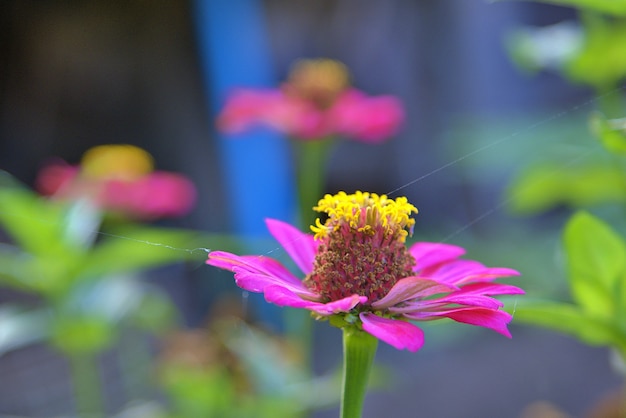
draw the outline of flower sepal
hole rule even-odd
[[[348,312],[319,318],[315,315],[315,319],[328,319],[330,325],[338,328],[343,329],[347,327],[355,327],[360,330],[362,330],[358,313]]]

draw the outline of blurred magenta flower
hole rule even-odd
[[[307,140],[321,139],[337,135],[372,143],[382,142],[396,134],[404,119],[404,110],[401,102],[395,97],[390,95],[371,97],[349,86],[348,73],[344,65],[336,61],[327,59],[303,60],[296,63],[287,81],[278,89],[239,89],[232,92],[217,119],[218,127],[225,132],[234,133],[241,132],[256,126],[267,126],[285,133],[296,139]]]
[[[523,290],[515,286],[493,282],[497,277],[516,276],[518,272],[508,268],[490,268],[476,261],[458,259],[466,251],[461,247],[440,243],[418,242],[407,248],[405,242],[415,222],[411,215],[418,210],[403,197],[394,200],[382,195],[358,192],[351,194],[341,193],[334,195],[326,195],[314,209],[328,215],[324,224],[318,219],[312,229],[316,235],[305,234],[289,224],[277,220],[267,219],[269,230],[305,275],[304,280],[300,280],[278,261],[264,256],[242,256],[220,251],[210,252],[207,264],[233,271],[237,285],[247,291],[264,293],[266,300],[277,305],[308,309],[319,319],[328,318],[333,325],[343,328],[352,327],[366,332],[398,349],[418,350],[423,344],[423,331],[409,321],[425,321],[443,318],[489,328],[510,338],[507,325],[512,319],[510,314],[502,310],[503,303],[491,297],[495,295],[524,294]]]
[[[130,145],[103,145],[92,148],[85,153],[79,166],[73,166],[61,161],[50,164],[42,169],[37,180],[37,187],[40,193],[60,199],[70,200],[88,198],[103,210],[137,218],[152,218],[183,215],[193,208],[196,197],[196,189],[189,179],[179,174],[162,171],[153,171],[153,163],[151,155],[140,148]]]

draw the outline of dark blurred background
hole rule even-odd
[[[532,284],[547,279],[556,268],[549,252],[556,250],[554,242],[534,233],[539,226],[560,227],[558,215],[537,221],[512,219],[503,209],[502,191],[518,168],[542,151],[535,145],[551,138],[540,137],[584,112],[591,93],[547,72],[530,77],[514,67],[503,45],[507,32],[520,25],[542,26],[577,17],[571,9],[528,2],[468,0],[377,1],[373,0],[259,0],[267,32],[268,54],[276,84],[285,78],[292,62],[303,57],[331,57],[348,65],[354,86],[371,94],[393,94],[403,99],[408,117],[403,131],[391,141],[375,146],[343,140],[333,149],[326,191],[359,189],[407,196],[420,210],[416,229],[429,239],[465,243],[481,242],[473,254],[485,254],[487,263],[513,263]],[[223,166],[234,162],[222,159],[213,120],[217,110],[209,97],[214,86],[210,69],[202,64],[206,51],[198,41],[196,4],[188,1],[43,1],[6,1],[0,2],[0,167],[31,187],[40,167],[53,156],[76,164],[85,150],[97,144],[131,143],[152,153],[159,169],[181,172],[193,180],[200,196],[194,212],[183,218],[167,221],[168,225],[220,233],[230,233],[235,225],[225,187]],[[486,332],[468,332],[466,338],[434,338],[421,353],[409,354],[381,345],[379,360],[397,373],[394,386],[368,396],[366,417],[519,417],[530,403],[545,400],[555,403],[573,416],[581,416],[599,396],[618,384],[605,351],[584,346],[568,338],[514,325],[512,342]],[[68,394],[62,385],[53,390],[44,376],[56,374],[53,358],[41,357],[33,364],[13,352],[0,358],[0,415],[53,416],[63,412],[46,413],[45,401],[57,405],[52,411],[62,411]],[[162,280],[192,326],[202,321],[211,301],[204,268],[191,271],[167,270]],[[339,334],[323,325],[317,328],[316,363],[321,371],[337,363],[340,353]],[[542,265],[523,271],[539,255],[552,271],[533,277]],[[319,418],[336,416],[336,410],[316,414]],[[520,253],[530,247],[535,248],[535,254]],[[28,403],[28,395],[41,400]],[[262,216],[250,208],[250,216]]]

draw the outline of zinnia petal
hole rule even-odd
[[[507,327],[512,318],[510,314],[504,311],[478,307],[464,307],[431,312],[418,312],[405,314],[404,316],[410,319],[421,320],[426,320],[435,319],[439,317],[446,317],[458,322],[489,328],[511,339],[511,335]]]
[[[395,96],[383,96],[371,97],[355,89],[351,89],[344,92],[327,112],[327,118],[332,130],[340,134],[369,143],[379,143],[396,134],[404,119],[404,110],[402,104]]]
[[[411,323],[406,321],[386,318],[381,317],[372,313],[364,312],[359,315],[362,322],[363,330],[367,332],[375,337],[400,350],[405,349],[414,352],[420,349],[424,342],[424,338],[423,331],[418,327]]]
[[[490,297],[493,295],[501,295],[524,294],[525,292],[518,287],[506,284],[485,282],[475,283],[464,286],[459,290],[441,298],[432,301],[441,304],[454,304],[474,306],[479,306],[487,308],[497,309],[503,306],[503,302]]]
[[[317,300],[321,297],[319,295],[310,291],[302,284],[296,284],[283,280],[279,277],[275,276],[270,276],[260,273],[256,273],[236,267],[233,270],[235,274],[234,276],[236,284],[243,289],[253,292],[265,292],[268,286],[278,286],[290,291],[307,300]]]
[[[267,286],[264,291],[266,301],[273,303],[279,306],[287,306],[297,308],[304,308],[313,311],[322,316],[327,316],[343,312],[348,312],[360,303],[364,303],[368,300],[365,296],[353,295],[340,300],[327,303],[322,303],[305,300],[293,292],[286,288],[281,286]]]
[[[316,252],[318,246],[318,242],[314,240],[313,235],[305,234],[290,224],[274,219],[266,219],[267,226],[270,232],[290,256],[304,274],[310,274],[312,271]]]
[[[235,280],[238,286],[246,290],[253,292],[263,292],[267,286],[276,285],[286,288],[309,300],[315,300],[320,297],[306,288],[302,282],[276,260],[270,258],[259,256],[239,256],[226,252],[218,251],[214,251],[209,254],[209,257],[206,263],[213,266],[229,270],[235,272]]]
[[[372,303],[372,307],[379,310],[385,309],[395,305],[401,302],[420,297],[425,297],[444,292],[449,292],[456,289],[456,287],[425,278],[416,276],[411,276],[399,280],[382,299]]]
[[[491,268],[485,266],[479,262],[472,260],[458,260],[445,264],[433,270],[427,269],[428,271],[421,273],[431,278],[441,282],[455,285],[468,284],[473,282],[486,281],[490,281],[498,277],[516,276],[520,274],[518,271],[512,269],[495,267]]]
[[[464,248],[450,244],[426,242],[418,242],[409,247],[409,251],[416,261],[416,266],[414,267],[414,271],[418,271],[440,265],[440,264],[454,260],[466,253]]]
[[[297,308],[308,308],[312,304],[317,304],[317,302],[313,302],[309,300],[306,300],[291,290],[281,285],[269,285],[265,287],[263,292],[266,300],[279,306],[287,306]]]
[[[252,272],[257,272],[272,276],[277,276],[286,281],[296,284],[301,284],[301,281],[296,277],[285,267],[281,263],[274,259],[262,256],[239,256],[231,253],[220,251],[211,251],[207,260],[206,264],[232,271],[236,267]]]
[[[367,303],[367,297],[356,294],[349,296],[342,299],[324,304],[314,302],[306,308],[317,313],[322,316],[326,316],[334,314],[341,312],[347,312],[349,311],[359,304]]]
[[[238,89],[231,92],[227,99],[225,104],[217,119],[218,128],[223,131],[229,133],[236,133],[241,132],[255,125],[262,123],[265,113],[269,109],[273,109],[282,101],[282,95],[275,90],[269,89]]]

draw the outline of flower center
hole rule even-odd
[[[341,63],[337,61],[328,59],[313,59],[309,60],[301,60],[295,63],[290,72],[288,81],[283,85],[284,93],[314,102],[320,108],[324,109],[330,107],[340,93],[348,87],[349,83],[349,76],[347,68]]]
[[[384,297],[399,279],[413,275],[412,269],[416,262],[405,246],[405,241],[415,222],[410,216],[418,210],[403,197],[394,200],[382,195],[358,192],[349,195],[343,192],[333,195],[326,195],[314,209],[329,216],[323,224],[318,218],[311,228],[320,242],[312,273],[307,276],[304,282],[307,287],[320,294],[325,301],[333,301],[355,294],[368,297],[368,305]]]
[[[114,179],[132,181],[150,173],[153,169],[153,159],[149,153],[138,147],[131,145],[101,145],[89,149],[83,156],[81,162],[81,169],[82,173],[85,177],[97,179]]]

